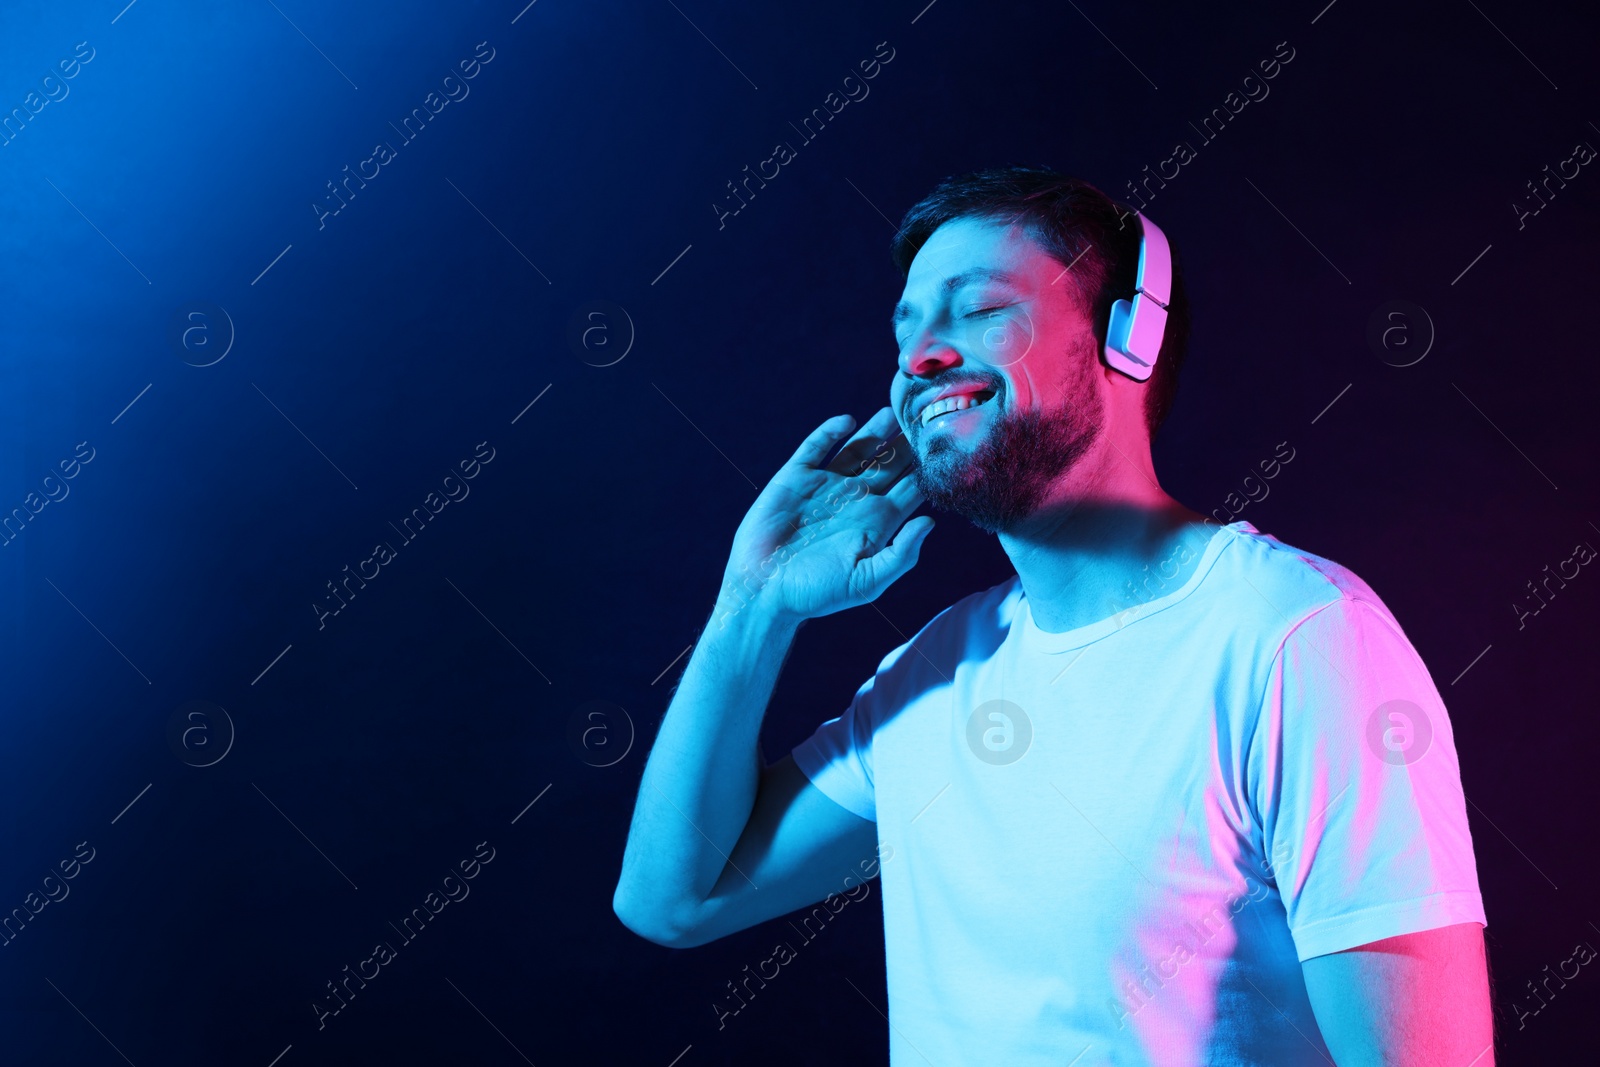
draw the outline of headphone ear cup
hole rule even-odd
[[[1131,321],[1132,306],[1130,300],[1120,299],[1112,303],[1107,329],[1105,349],[1105,356],[1109,365],[1117,369],[1122,361],[1118,358],[1126,348]]]
[[[1103,353],[1106,365],[1136,381],[1147,381],[1154,368],[1129,353],[1132,330],[1134,326],[1133,302],[1124,299],[1116,301],[1112,306],[1107,328],[1107,338]],[[1162,310],[1156,305],[1155,311]]]

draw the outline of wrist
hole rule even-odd
[[[742,576],[731,570],[725,575],[712,612],[711,628],[721,630],[736,622],[774,633],[785,631],[794,632],[806,620],[782,607],[768,584],[754,576]]]

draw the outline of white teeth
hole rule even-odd
[[[946,398],[929,404],[922,412],[920,420],[921,424],[925,426],[938,416],[954,411],[964,410],[968,408],[977,406],[982,403],[976,396],[968,394]]]

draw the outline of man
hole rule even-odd
[[[1048,171],[1015,167],[948,180],[908,213],[893,248],[907,282],[893,319],[900,353],[890,402],[827,459],[853,424],[847,415],[823,422],[765,488],[738,529],[717,609],[682,678],[644,773],[613,908],[628,927],[663,946],[695,946],[838,894],[846,873],[882,873],[892,1063],[900,1064],[1393,1064],[1485,1067],[1493,1061],[1482,908],[1449,719],[1426,669],[1382,600],[1350,570],[1237,522],[1222,526],[1175,501],[1157,484],[1149,444],[1171,401],[1187,331],[1187,304],[1176,266],[1155,371],[1139,379],[1105,345],[1114,301],[1134,297],[1144,220],[1083,182]],[[997,534],[1017,577],[957,601],[885,658],[845,711],[771,767],[758,754],[759,722],[801,622],[870,601],[914,565],[934,520],[910,515],[925,500]]]

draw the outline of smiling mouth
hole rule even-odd
[[[947,421],[956,414],[982,406],[996,395],[994,390],[985,389],[973,394],[965,394],[947,398],[930,403],[922,412],[919,421],[922,426],[926,427],[942,420]]]

